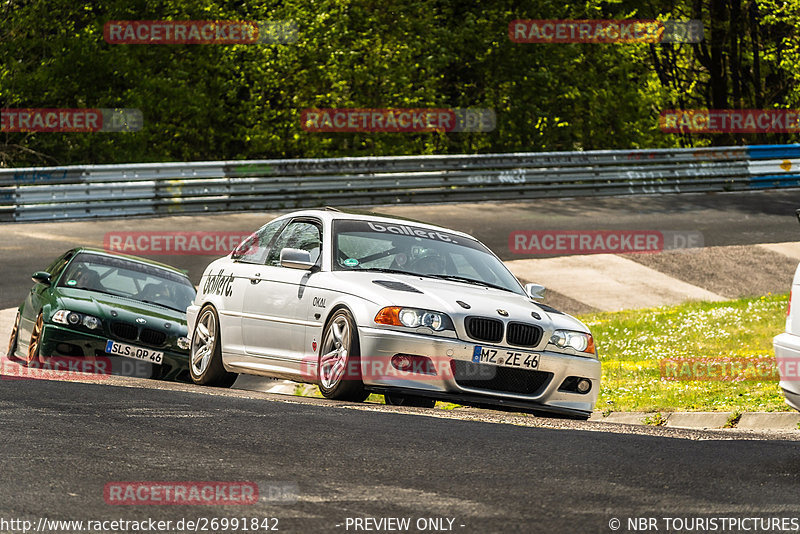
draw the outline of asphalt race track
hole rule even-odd
[[[424,532],[613,532],[614,519],[622,520],[618,532],[632,532],[628,518],[656,518],[660,531],[665,531],[665,518],[729,517],[800,518],[796,487],[800,481],[800,454],[793,434],[757,434],[744,431],[695,431],[572,421],[477,409],[448,411],[350,404],[240,390],[222,390],[122,377],[105,377],[101,380],[65,381],[0,377],[0,443],[4,452],[0,482],[0,518],[82,520],[196,520],[200,518],[277,518],[280,532],[397,532],[403,530],[355,528],[354,518],[410,518],[412,533],[418,521],[433,520]],[[443,206],[385,207],[375,211],[429,221],[476,234],[505,259],[518,259],[508,251],[508,232],[535,229],[646,229],[700,231],[707,246],[799,241],[800,231],[793,209],[800,208],[800,190],[732,194],[551,200]],[[30,287],[30,274],[70,247],[83,244],[102,246],[104,232],[189,230],[222,231],[253,230],[278,213],[0,225],[0,309],[17,306]],[[263,499],[250,506],[124,506],[108,504],[103,497],[106,484],[126,481],[246,481],[258,484]],[[189,270],[195,283],[211,256],[151,256]],[[269,488],[283,485],[297,489],[289,503],[269,500]],[[0,355],[7,345],[5,335],[0,341]],[[0,532],[16,532],[0,523]]]
[[[629,517],[792,517],[800,514],[795,492],[800,480],[800,454],[794,442],[720,438],[721,434],[643,428],[638,435],[607,431],[610,425],[592,422],[535,427],[423,416],[423,409],[409,415],[392,408],[350,409],[342,403],[275,401],[265,394],[226,391],[217,396],[197,387],[171,384],[141,388],[141,381],[126,379],[138,387],[35,380],[3,380],[0,386],[0,411],[2,415],[3,476],[0,482],[0,517],[86,520],[275,517],[282,532],[355,532],[344,527],[348,518],[373,517],[450,518],[455,532],[608,532],[611,519],[622,519],[624,532]],[[105,503],[102,490],[108,482],[139,481],[251,481],[263,488],[270,484],[293,484],[297,489],[296,502],[278,503],[263,499],[250,506],[113,506]]]

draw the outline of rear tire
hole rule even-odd
[[[218,316],[212,306],[206,306],[201,309],[192,335],[189,368],[192,381],[197,384],[214,387],[228,387],[232,386],[239,374],[226,371],[222,363]]]
[[[356,325],[349,312],[344,309],[339,309],[333,314],[325,328],[320,346],[318,361],[319,389],[323,396],[330,399],[357,402],[362,402],[370,395],[365,389],[361,378],[360,357],[360,349]]]
[[[14,325],[11,334],[10,338],[9,345],[6,355],[7,359],[14,361],[19,361],[15,354],[18,344],[18,331],[20,319],[20,313],[18,310],[16,317]]]
[[[418,396],[395,393],[386,393],[384,396],[386,405],[428,408],[433,408],[436,403],[435,399]]]

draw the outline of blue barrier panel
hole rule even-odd
[[[787,159],[800,158],[800,144],[788,144],[786,145],[755,145],[747,147],[747,157],[754,160],[767,159]]]
[[[750,184],[750,189],[766,189],[788,187],[796,187],[800,186],[800,174],[783,174],[779,175],[764,175],[751,177]]]

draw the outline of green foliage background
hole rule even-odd
[[[695,136],[663,134],[657,127],[660,110],[674,108],[789,108],[798,106],[800,0],[585,1],[579,2],[490,0],[483,3],[463,0],[302,0],[268,1],[113,0],[83,3],[68,0],[0,0],[0,107],[140,108],[146,125],[137,133],[0,133],[0,166],[272,158],[574,150],[719,145],[794,141],[796,137],[784,134]],[[312,107],[470,107],[495,109],[498,127],[492,133],[307,133],[300,128],[300,111]],[[508,24],[512,19],[670,19],[703,19],[706,39],[701,44],[519,44],[508,40]],[[283,45],[111,45],[102,40],[106,20],[153,20],[294,20],[299,28],[299,41]]]

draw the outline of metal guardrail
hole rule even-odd
[[[767,146],[605,151],[311,159],[104,165],[34,168],[0,169],[0,221],[29,221],[276,209],[322,206],[532,199],[531,198],[726,191],[800,186],[800,145],[771,145]]]

